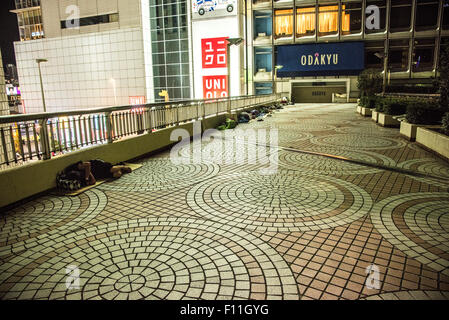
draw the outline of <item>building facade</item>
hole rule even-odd
[[[10,109],[7,95],[5,90],[0,90],[0,116],[5,116],[10,115]],[[12,146],[8,144],[3,147],[5,148],[0,148],[0,169],[7,167],[4,165],[1,163],[5,163],[7,159],[11,160],[13,156]],[[0,124],[0,138],[3,141],[10,141],[10,129],[8,125]],[[6,84],[5,79],[4,72],[3,68],[0,68],[0,87],[4,89]],[[2,55],[0,50],[0,65],[3,65]]]
[[[252,0],[247,2],[246,20],[248,25],[247,40],[247,50],[250,57],[248,67],[251,88],[257,93],[267,93],[277,89],[280,92],[290,92],[294,100],[306,102],[330,101],[332,93],[346,93],[355,98],[358,94],[356,84],[356,63],[363,63],[363,69],[370,68],[385,72],[390,82],[422,82],[437,77],[439,50],[449,37],[449,0],[354,0],[327,1],[318,0]],[[327,60],[327,54],[338,55],[339,59],[336,65]],[[353,42],[362,44],[351,49],[343,48],[344,44]]]
[[[180,62],[190,62],[189,51],[184,44],[185,36],[182,30],[189,25],[186,1],[165,0],[40,0],[40,7],[45,38],[29,41],[23,40],[15,43],[17,65],[22,94],[23,113],[42,112],[41,87],[36,59],[48,60],[40,64],[47,107],[47,111],[59,111],[120,105],[139,104],[162,100],[158,93],[163,90],[168,91],[171,101],[191,98],[190,69]],[[158,32],[153,27],[159,19],[163,21],[162,29],[163,37],[171,36],[172,43],[178,42],[169,48],[161,48],[157,43]],[[178,65],[174,72],[169,64]],[[169,39],[162,38],[162,43]]]

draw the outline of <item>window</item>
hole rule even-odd
[[[316,18],[315,7],[305,7],[303,8],[297,8],[296,13],[296,35],[297,37],[314,35],[316,26]]]
[[[449,0],[443,0],[443,29],[448,30],[449,30]]]
[[[291,37],[293,32],[293,9],[288,9],[284,10],[276,10],[275,13],[275,38],[287,37]]]
[[[320,6],[319,9],[319,36],[331,34],[336,34],[338,30],[338,5],[334,5],[330,6]]]
[[[365,66],[368,70],[369,68],[382,70],[384,65],[383,56],[385,49],[385,42],[383,41],[368,41],[366,42],[365,43]]]
[[[260,36],[262,37],[267,36],[271,36],[272,32],[272,16],[271,11],[255,11],[254,14],[254,37],[256,38]]]
[[[119,18],[118,12],[114,14],[110,14],[102,15],[87,17],[80,18],[79,22],[79,26],[85,26],[94,25],[113,22],[118,22]],[[67,24],[65,19],[64,21],[59,22],[61,23],[61,29],[71,28],[71,24]]]
[[[341,19],[342,23],[341,22],[342,28],[342,34],[360,33],[362,24],[362,2],[343,2],[342,5],[342,15]]]
[[[376,6],[379,8],[380,18],[379,25],[380,29],[369,29],[366,27],[365,33],[373,33],[384,32],[386,27],[386,0],[368,0],[366,1],[366,5],[367,9],[370,5]]]
[[[417,10],[415,26],[417,31],[426,30],[436,29],[437,25],[438,17],[438,9],[439,5],[438,1],[434,0],[417,0]]]
[[[406,31],[410,29],[411,23],[412,0],[396,0],[391,2],[390,25],[390,31],[393,32]]]
[[[415,72],[432,70],[434,65],[435,43],[435,39],[416,39],[415,41],[413,57],[413,69]]]
[[[388,66],[391,71],[406,71],[408,68],[408,63],[409,49],[410,45],[409,40],[391,40],[390,43],[388,58]]]

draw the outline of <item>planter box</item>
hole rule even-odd
[[[371,117],[372,113],[372,109],[364,107],[362,107],[361,114],[366,117]]]
[[[449,160],[449,136],[444,135],[426,128],[418,127],[416,135],[416,142],[433,151],[443,157]]]
[[[384,127],[400,127],[400,121],[397,121],[399,120],[393,118],[393,116],[378,112],[378,124]]]
[[[416,139],[417,129],[418,127],[427,128],[438,128],[441,126],[435,125],[427,125],[411,124],[406,121],[401,121],[400,126],[400,134],[404,137],[408,139],[410,141],[415,141]]]
[[[378,122],[378,118],[379,112],[375,111],[375,108],[372,112],[372,120],[377,123]]]
[[[361,106],[357,106],[356,108],[356,112],[360,114],[361,114],[362,110],[362,107]]]

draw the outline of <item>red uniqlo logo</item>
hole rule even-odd
[[[213,76],[203,76],[203,97],[206,99],[215,98],[228,97],[228,90],[227,75],[215,75]]]
[[[223,37],[219,38],[212,38],[202,39],[202,68],[218,68],[227,67],[227,45],[226,41],[227,37]]]

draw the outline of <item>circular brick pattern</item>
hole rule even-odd
[[[212,163],[207,163],[203,161],[200,163],[174,163],[169,159],[161,159],[149,159],[142,163],[142,167],[129,174],[124,175],[119,179],[112,182],[103,184],[98,187],[103,190],[118,191],[140,192],[145,191],[153,191],[179,189],[212,177],[216,175],[219,171],[219,165]]]
[[[368,135],[375,135],[385,137],[385,136],[390,137],[396,137],[397,135],[397,131],[388,128],[384,128],[379,126],[366,124],[367,123],[360,123],[360,126],[347,126],[336,128],[335,131],[341,133],[349,134]],[[354,124],[354,122],[351,123]]]
[[[333,125],[327,121],[323,121],[318,119],[298,119],[293,122],[276,124],[276,127],[280,130],[294,130],[302,132],[324,131],[333,130],[337,127]]]
[[[96,217],[103,210],[107,203],[107,197],[103,192],[97,189],[91,189],[76,197],[67,197],[45,196],[29,202],[24,205],[5,213],[4,220],[0,225],[0,243],[5,244],[1,247],[0,256],[23,249],[24,244],[35,242],[35,238],[39,236],[38,242],[46,241],[52,236],[69,232],[78,228]]]
[[[380,294],[370,295],[360,299],[363,300],[449,300],[449,291],[424,290],[408,290],[406,291],[400,291],[384,293]]]
[[[423,159],[414,159],[401,162],[398,166],[405,169],[414,170],[419,172],[441,177],[449,178],[449,165],[443,162],[437,161],[435,159],[425,158]]]
[[[306,175],[296,171],[279,171],[275,174],[269,175],[263,175],[258,172],[254,172],[235,175],[221,176],[196,185],[189,192],[187,196],[187,202],[192,209],[206,219],[250,230],[281,232],[287,232],[317,230],[334,227],[352,222],[362,217],[368,213],[372,205],[372,199],[364,190],[350,183],[331,177],[321,177],[317,175]]]
[[[374,226],[391,244],[396,246],[406,254],[422,263],[439,272],[449,275],[449,210],[449,193],[413,193],[402,195],[393,196],[376,203],[371,212],[371,219]]]
[[[325,156],[316,155],[298,152],[284,151],[279,151],[279,163],[282,167],[294,170],[303,171],[305,170],[319,173],[340,175],[347,174],[367,174],[380,172],[382,170],[373,167],[357,164],[342,160],[330,158]],[[367,152],[355,152],[340,150],[338,153],[338,157],[369,162],[369,163],[385,165],[391,165],[392,161],[391,159],[380,154],[374,154]],[[277,155],[272,155],[273,157]]]
[[[292,271],[280,255],[270,246],[258,238],[240,229],[227,226],[219,227],[212,223],[201,223],[193,219],[169,218],[149,218],[109,224],[100,228],[95,227],[77,232],[75,237],[67,240],[63,243],[43,244],[42,251],[54,250],[55,254],[45,261],[34,262],[37,266],[16,285],[22,287],[27,291],[29,287],[38,288],[39,277],[45,277],[46,291],[41,293],[39,288],[36,295],[44,298],[87,299],[167,299],[171,300],[188,299],[250,299],[253,293],[261,294],[266,299],[283,299],[299,298],[299,293]],[[80,288],[67,290],[66,285],[67,278],[66,269],[69,265],[78,267],[80,272]],[[31,257],[19,256],[13,259],[28,263],[32,261]],[[92,240],[88,236],[97,238]]]
[[[344,148],[350,148],[352,149],[357,148],[370,150],[375,149],[392,149],[399,148],[405,146],[405,144],[403,141],[390,138],[386,137],[367,135],[353,134],[337,134],[328,136],[312,138],[310,141],[315,144],[319,145],[330,146],[336,146]]]

